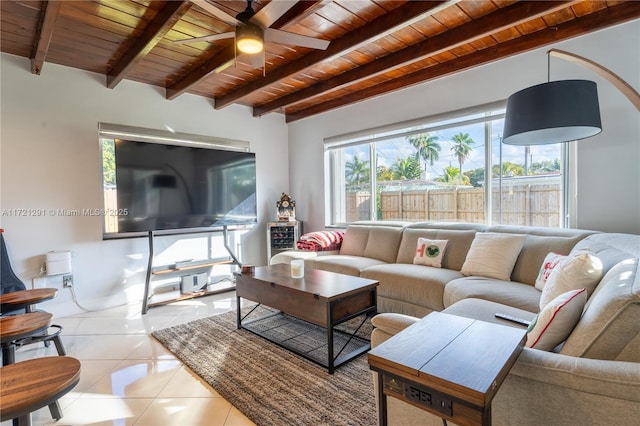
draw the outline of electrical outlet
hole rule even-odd
[[[71,275],[64,275],[63,278],[63,287],[67,288],[68,287],[73,287],[73,276]]]

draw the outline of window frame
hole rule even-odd
[[[351,146],[368,145],[375,147],[369,150],[370,188],[376,188],[377,183],[375,143],[397,138],[426,133],[432,133],[439,130],[479,123],[485,123],[484,169],[484,195],[486,200],[484,204],[485,224],[491,225],[495,222],[492,211],[494,186],[491,170],[495,164],[492,163],[492,143],[491,122],[505,117],[506,99],[476,106],[371,128],[364,129],[329,137],[324,139],[325,203],[325,227],[345,227],[350,223],[345,216],[343,223],[336,219],[340,205],[336,202],[337,196],[335,190],[339,171],[335,169],[337,162],[332,161],[332,153]],[[560,145],[561,182],[561,199],[559,228],[568,228],[575,225],[575,210],[576,206],[575,191],[577,186],[575,170],[577,155],[574,141]],[[372,190],[372,202],[368,220],[376,221],[377,211],[376,207],[378,194]],[[499,166],[502,167],[502,142],[500,142]],[[467,117],[484,113],[482,117],[463,119]],[[503,177],[501,173],[497,180],[502,183]],[[409,130],[410,128],[419,126],[419,129]],[[343,204],[345,199],[344,195],[341,199]]]

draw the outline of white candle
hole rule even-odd
[[[300,259],[294,259],[296,260],[292,260],[290,264],[291,268],[291,276],[294,278],[302,278],[304,275],[304,260]]]

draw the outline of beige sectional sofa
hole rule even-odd
[[[610,234],[584,230],[503,226],[456,223],[357,222],[347,228],[340,251],[319,256],[305,254],[305,267],[333,271],[378,280],[378,314],[373,320],[372,346],[377,346],[431,312],[439,311],[516,327],[525,327],[494,317],[498,312],[529,320],[533,319],[538,311],[541,292],[534,285],[544,259],[549,252],[568,254],[587,250],[602,261],[603,277],[591,293],[579,321],[565,342],[552,351],[525,348],[495,398],[493,404],[493,425],[565,425],[636,424],[640,416],[640,275],[637,268],[640,255],[640,235]],[[527,235],[509,280],[464,275],[460,272],[477,232]],[[389,424],[405,425],[442,424],[441,419],[393,398],[389,398]],[[412,264],[419,237],[448,240],[441,268]]]

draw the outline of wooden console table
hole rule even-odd
[[[387,397],[394,397],[459,425],[491,425],[491,401],[521,352],[526,340],[526,330],[440,313],[435,311],[370,351],[368,357],[370,368],[378,373],[379,419],[381,425],[387,425]]]

